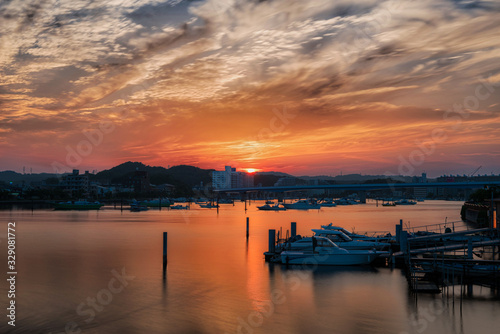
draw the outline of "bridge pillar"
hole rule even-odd
[[[359,195],[360,201],[360,203],[365,204],[366,204],[366,191],[360,191]]]

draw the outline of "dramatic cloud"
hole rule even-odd
[[[188,1],[130,0],[100,1],[48,0],[44,1],[13,0],[0,3],[0,147],[3,159],[0,168],[21,170],[23,166],[32,166],[41,171],[52,171],[54,167],[102,169],[127,160],[138,160],[155,165],[195,164],[201,167],[220,168],[223,164],[281,170],[293,173],[383,172],[400,173],[402,161],[411,162],[413,174],[426,170],[432,175],[448,172],[463,173],[483,164],[483,168],[499,174],[500,68],[500,1],[424,0],[358,0],[354,1],[310,0],[222,0]]]

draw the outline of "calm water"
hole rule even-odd
[[[99,211],[0,210],[2,259],[6,258],[6,241],[7,221],[17,222],[17,317],[15,330],[6,324],[5,315],[0,326],[0,332],[25,333],[345,333],[498,333],[500,301],[494,299],[489,289],[474,287],[474,298],[465,298],[461,308],[459,292],[447,298],[442,295],[411,295],[401,270],[385,268],[327,268],[294,270],[266,263],[262,254],[267,248],[267,229],[289,228],[291,221],[296,221],[299,234],[310,234],[310,229],[332,221],[351,230],[387,230],[393,232],[400,218],[414,226],[458,220],[461,202],[429,201],[414,206],[400,207],[375,207],[374,203],[309,211],[264,212],[256,210],[256,203],[252,203],[245,214],[243,203],[222,206],[218,215],[215,209],[193,209],[189,211],[163,211],[131,212],[105,207]],[[168,232],[168,268],[166,281],[162,279],[162,234]],[[1,284],[2,310],[6,307],[7,285]],[[245,236],[245,218],[250,216],[250,237],[247,243]]]

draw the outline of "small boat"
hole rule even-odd
[[[218,202],[220,204],[234,204],[234,200],[232,199],[219,199]]]
[[[169,207],[170,209],[175,210],[188,210],[191,208],[187,205],[183,206],[184,205],[173,205]]]
[[[369,250],[348,250],[341,248],[329,239],[324,237],[308,237],[300,240],[306,247],[301,250],[288,250],[281,252],[281,263],[286,264],[340,265],[344,266],[355,265],[367,265],[372,263],[378,255],[376,252]]]
[[[54,203],[54,209],[57,210],[98,210],[104,205],[97,201],[93,202],[89,202],[85,200],[81,200],[79,201],[73,201]]]
[[[387,207],[389,206],[393,207],[391,206],[395,206],[397,205],[393,202],[388,202],[384,203],[381,205]]]
[[[265,204],[266,205],[256,207],[260,210],[267,211],[282,211],[286,210],[286,208],[281,206],[278,204],[273,205]]]
[[[328,200],[324,201],[320,203],[319,203],[321,207],[335,207],[338,205],[332,200]]]
[[[342,198],[335,200],[335,202],[338,205],[354,205],[359,204],[361,203],[357,201],[352,199],[346,198]]]
[[[322,207],[314,201],[308,200],[300,200],[294,203],[284,203],[283,206],[287,209],[310,210],[308,209],[319,209]]]
[[[146,204],[139,202],[132,202],[130,205],[130,211],[132,212],[136,212],[145,211],[149,210],[148,206]]]
[[[202,208],[209,208],[209,209],[213,208],[217,208],[220,206],[216,204],[206,203],[208,204],[200,204],[198,205]]]

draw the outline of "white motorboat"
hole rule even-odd
[[[344,266],[353,265],[366,265],[372,263],[378,255],[376,252],[368,250],[348,250],[341,248],[329,239],[324,237],[306,237],[299,240],[306,247],[301,250],[289,250],[281,252],[281,262],[284,264],[301,264],[324,265],[340,265]]]
[[[371,232],[366,232],[366,234],[357,234],[349,231],[342,227],[335,226],[331,223],[327,225],[321,225],[321,228],[325,230],[335,230],[343,232],[346,235],[355,240],[371,241],[378,242],[388,242],[396,239],[387,231],[383,232],[379,232],[375,231]],[[366,235],[369,233],[371,235]]]
[[[321,237],[325,237],[329,239],[340,247],[349,250],[369,250],[373,249],[378,250],[384,250],[389,248],[391,244],[382,242],[357,239],[353,239],[348,236],[341,231],[335,230],[316,229],[312,229],[316,236]]]
[[[316,209],[320,209],[321,207],[320,205],[313,201],[307,200],[300,200],[294,203],[284,203],[283,206],[287,209],[296,209],[303,210]]]

